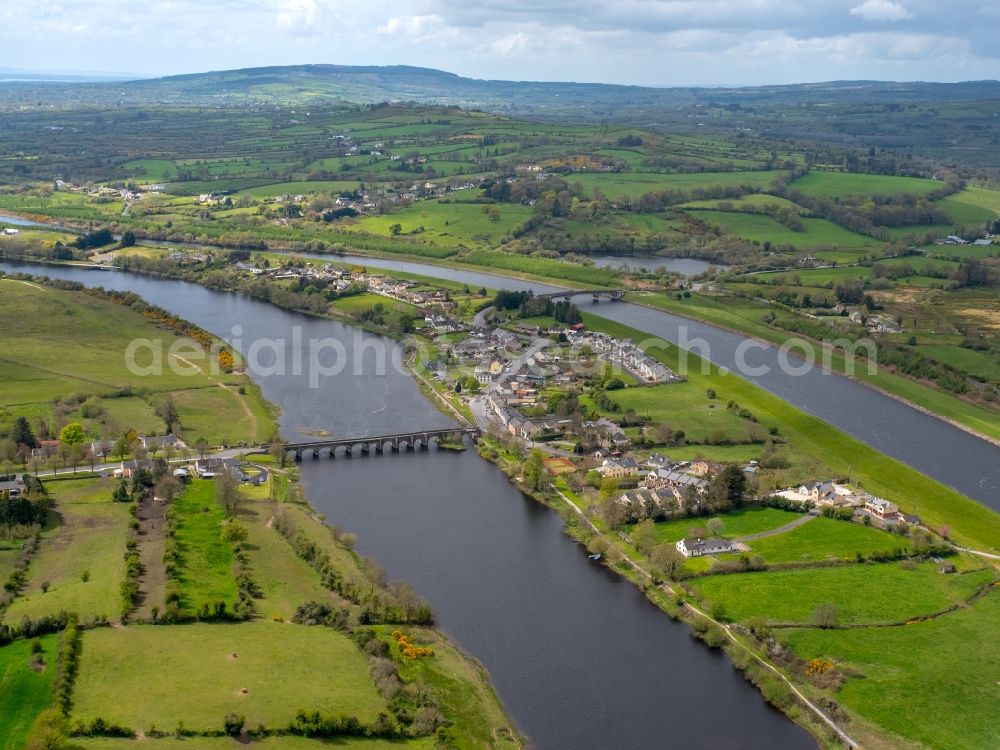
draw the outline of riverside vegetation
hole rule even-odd
[[[20,390],[6,405],[5,439],[18,448],[7,460],[15,475],[25,472],[26,499],[0,498],[0,571],[5,587],[0,604],[0,733],[3,748],[130,747],[138,736],[165,748],[180,739],[218,748],[226,737],[248,737],[268,746],[308,747],[332,739],[349,747],[519,747],[522,742],[506,718],[485,673],[432,628],[431,608],[405,584],[389,582],[378,564],[353,552],[354,535],[326,525],[305,501],[294,470],[267,452],[248,457],[254,467],[267,473],[266,483],[242,487],[228,472],[215,479],[176,479],[171,469],[194,460],[196,452],[146,455],[138,441],[121,440],[119,461],[138,461],[132,475],[117,479],[72,464],[104,460],[64,453],[58,461],[30,463],[30,443],[47,429],[68,438],[67,424],[92,437],[109,428],[111,413],[125,438],[132,431],[127,414],[154,421],[154,408],[138,394],[119,395],[102,389],[130,384],[118,360],[87,353],[123,349],[122,337],[208,336],[132,296],[106,294],[55,281],[3,279],[3,327],[11,333],[10,374]],[[19,343],[17,319],[41,299],[49,312],[66,311],[65,327],[27,328],[35,346]],[[224,376],[269,421],[272,415],[255,388],[238,373],[239,359],[234,356],[235,371]],[[70,403],[113,403],[107,412],[74,413],[58,395],[84,385],[96,391]],[[57,370],[49,350],[72,350],[80,366],[67,373]],[[156,398],[174,395],[182,381],[166,377],[147,388]],[[181,398],[171,425],[179,431],[198,422]],[[224,389],[204,375],[194,377],[193,388]],[[117,398],[134,399],[151,410],[117,408]],[[227,413],[237,422],[245,412],[234,400]],[[253,431],[234,435],[252,442]]]

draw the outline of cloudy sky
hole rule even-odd
[[[439,68],[477,78],[589,81],[654,85],[764,84],[845,79],[923,80],[947,81],[1000,78],[1000,47],[993,38],[1000,23],[1000,4],[989,0],[600,0],[400,0],[396,2],[331,0],[0,0],[0,68],[122,72],[164,74],[295,63],[406,64]]]

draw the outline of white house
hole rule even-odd
[[[676,543],[676,549],[686,557],[697,557],[718,554],[735,553],[740,551],[739,545],[731,540],[720,538],[710,538],[706,539],[682,539]]]

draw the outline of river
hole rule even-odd
[[[675,258],[650,255],[629,256],[597,255],[589,256],[596,266],[620,269],[626,268],[651,271],[664,270],[689,277],[703,273],[712,268],[720,270],[727,268],[725,264],[718,264],[692,258]]]
[[[359,533],[358,550],[382,562],[391,577],[409,580],[433,605],[441,628],[486,666],[511,717],[535,748],[546,750],[592,750],[682,747],[710,750],[815,748],[815,740],[768,705],[721,654],[708,650],[646,600],[636,587],[586,557],[585,551],[563,534],[560,517],[521,494],[496,467],[470,452],[433,451],[352,458],[305,460],[301,475],[309,500],[334,524]],[[239,347],[245,351],[254,339],[291,337],[298,326],[303,340],[328,337],[341,341],[348,352],[371,349],[358,376],[351,367],[309,389],[307,373],[287,372],[258,378],[266,397],[282,408],[281,427],[287,438],[320,428],[346,437],[452,424],[421,396],[412,378],[390,368],[384,376],[375,375],[378,346],[395,347],[395,343],[333,321],[306,317],[237,295],[215,292],[194,284],[72,267],[0,263],[0,270],[28,272],[133,292],[224,338],[233,339],[233,326],[241,326]]]
[[[674,343],[702,341],[705,347],[697,349],[715,364],[743,374],[746,379],[854,437],[991,508],[1000,511],[1000,448],[940,419],[917,410],[849,378],[814,366],[792,375],[783,370],[777,347],[751,348],[745,354],[745,364],[750,368],[766,367],[768,372],[755,375],[738,366],[738,350],[748,337],[684,317],[630,303],[610,302],[594,303],[588,294],[573,299],[580,308]],[[357,259],[363,265],[436,277],[467,284],[474,289],[481,286],[548,293],[562,289],[550,284],[509,278],[491,273],[383,258]],[[803,363],[793,355],[789,358],[794,367]]]

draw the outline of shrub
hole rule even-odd
[[[229,713],[225,716],[223,725],[225,734],[233,737],[238,736],[242,733],[246,720],[244,715],[232,713]]]

